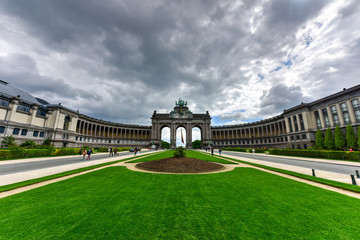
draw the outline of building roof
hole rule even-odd
[[[9,98],[13,97],[17,97],[21,99],[23,101],[28,103],[29,104],[37,104],[42,105],[37,99],[30,94],[24,91],[14,87],[10,86],[7,82],[0,80],[0,93],[1,95]]]

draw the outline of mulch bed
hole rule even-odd
[[[173,157],[171,158],[167,158],[153,161],[145,162],[140,163],[136,165],[137,168],[149,171],[161,172],[182,173],[195,173],[210,172],[220,170],[224,168],[222,165],[212,162],[205,161],[193,158],[179,157]]]

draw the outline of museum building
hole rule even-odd
[[[160,146],[161,138],[161,130],[165,127],[169,127],[171,136],[171,146],[176,147],[175,139],[176,129],[183,126],[186,130],[186,146],[191,148],[191,131],[193,127],[198,127],[201,131],[201,138],[204,146],[212,145],[216,147],[287,148],[307,148],[315,143],[315,133],[320,128],[324,133],[328,127],[333,130],[338,124],[344,132],[347,124],[351,124],[356,132],[360,124],[360,85],[349,88],[310,103],[303,103],[286,110],[280,115],[264,120],[238,125],[211,126],[211,118],[208,112],[201,114],[193,114],[182,100],[176,103],[174,110],[169,113],[153,113],[151,126],[145,126],[110,122],[90,117],[59,104],[52,104],[42,99],[33,97],[31,94],[17,88],[10,86],[7,82],[0,80],[0,141],[6,136],[13,135],[19,144],[27,140],[32,140],[41,145],[48,138],[55,147],[79,147],[86,145],[96,147],[148,147],[153,144]]]

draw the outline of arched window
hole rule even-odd
[[[71,120],[69,116],[66,116],[64,120],[64,123],[63,130],[68,130],[70,121]]]

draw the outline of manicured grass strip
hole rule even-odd
[[[179,175],[153,174],[130,171],[124,167],[110,167],[1,199],[0,200],[0,239],[155,239],[358,239],[360,232],[358,220],[360,200],[251,168],[238,168],[233,171],[224,173],[199,175]]]
[[[145,155],[138,155],[140,156],[136,156],[120,160],[104,163],[86,167],[72,170],[47,176],[34,179],[32,179],[21,182],[10,184],[8,185],[0,186],[0,192],[2,192],[12,190],[17,188],[31,185],[37,183],[62,177],[90,170],[109,165],[120,162],[138,158],[143,156]]]
[[[237,164],[233,162],[232,162],[219,158],[215,156],[208,155],[201,152],[190,150],[186,150],[185,153],[186,153],[186,157],[199,159],[202,160],[207,161],[220,163],[225,164]],[[149,161],[152,161],[167,158],[173,157],[174,150],[169,150],[168,151],[155,155],[140,159],[132,161],[130,162],[133,163]]]
[[[317,177],[312,177],[314,176],[304,174],[276,168],[263,165],[244,161],[231,158],[228,157],[224,157],[224,158],[232,160],[250,165],[270,170],[278,172],[297,177],[320,183],[339,188],[359,193],[360,191],[360,187],[355,185],[348,184],[335,181]]]

